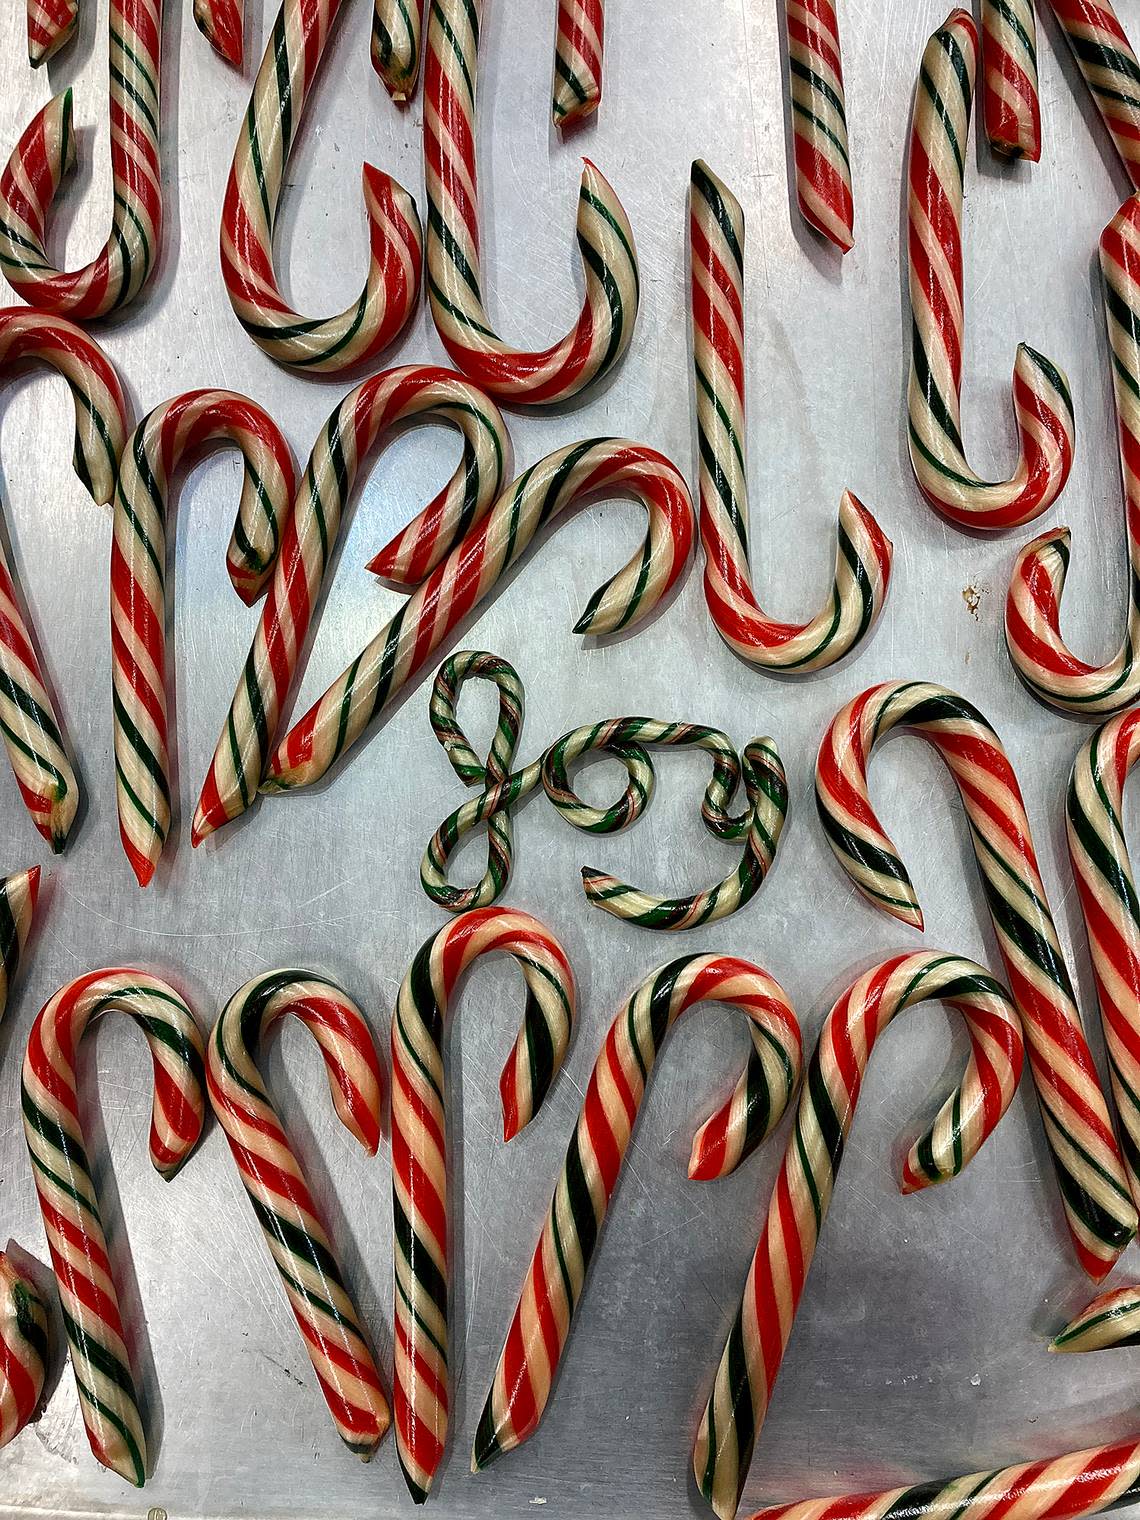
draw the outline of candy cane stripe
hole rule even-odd
[[[1120,157],[1122,165],[1135,188],[1140,189],[1140,63],[1109,0],[1050,0],[1054,12],[1064,31],[1093,102]]]
[[[1037,68],[1036,29],[1033,0],[982,0],[981,58],[983,79],[983,118],[987,138],[993,152],[1000,157],[1038,162],[1041,152],[1041,126]]]

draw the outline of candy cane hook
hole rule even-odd
[[[161,237],[162,191],[159,151],[161,0],[111,0],[109,31],[109,99],[113,201],[110,235],[95,259],[76,271],[61,271],[51,263],[46,246],[48,216],[65,175],[76,166],[76,146],[70,88],[54,98],[31,120],[0,177],[0,266],[13,289],[34,307],[81,320],[104,316],[137,298],[156,266]]]
[[[706,603],[718,632],[740,657],[762,668],[801,674],[828,667],[856,647],[876,621],[887,595],[893,548],[873,515],[847,490],[841,496],[835,574],[831,595],[816,616],[804,624],[782,623],[765,615],[755,600],[748,563],[748,499],[744,452],[744,214],[737,199],[699,159],[691,169],[690,218],[691,309],[699,465],[700,532],[705,556],[704,586]]]
[[[56,712],[41,669],[32,635],[22,612],[13,574],[0,546],[0,730],[17,784],[34,825],[56,853],[64,849],[79,806],[79,790]],[[99,506],[110,502],[127,429],[126,406],[117,373],[98,345],[71,322],[23,308],[0,309],[0,377],[27,359],[45,362],[68,382],[74,402],[76,426],[73,465],[80,480]]]
[[[552,934],[530,915],[510,909],[478,909],[446,925],[419,949],[401,985],[392,1025],[392,1162],[395,1235],[395,1373],[393,1398],[397,1452],[406,1482],[415,1502],[425,1501],[443,1455],[450,1401],[448,1346],[448,1215],[446,1162],[447,1095],[442,1054],[443,1029],[458,980],[475,959],[495,951],[509,954],[521,970],[527,989],[523,1024],[500,1078],[505,1141],[510,1141],[538,1112],[565,1055],[575,1011],[575,983],[565,952]]]
[[[283,364],[317,373],[337,373],[375,358],[404,327],[418,300],[423,235],[413,199],[392,177],[365,162],[362,177],[370,244],[369,268],[359,297],[341,312],[323,319],[306,318],[292,310],[282,294],[273,266],[273,239],[288,161],[342,0],[284,0],[264,53],[231,164],[222,213],[220,247],[223,276],[233,311],[252,340],[270,357]]]
[[[827,1015],[802,1088],[794,1126],[772,1194],[762,1235],[750,1264],[741,1304],[725,1346],[694,1448],[693,1469],[700,1489],[721,1520],[730,1520],[735,1513],[831,1201],[869,1058],[879,1037],[898,1014],[925,1001],[941,1000],[965,1018],[971,1048],[965,1074],[924,1135],[911,1146],[902,1171],[901,1188],[906,1194],[954,1178],[972,1160],[1005,1113],[1014,1096],[1022,1069],[1023,1041],[1017,1013],[1005,989],[973,961],[939,952],[922,951],[896,956],[871,969],[848,988]]]
[[[126,1014],[141,1028],[150,1049],[154,1075],[154,1096],[149,1146],[152,1164],[164,1179],[172,1178],[196,1146],[203,1125],[205,1106],[202,1038],[189,1007],[169,985],[146,973],[125,967],[90,972],[64,985],[42,1009],[30,1032],[22,1073],[24,1131],[58,1288],[83,1419],[95,1459],[136,1486],[143,1486],[148,1466],[145,1439],[79,1106],[76,1069],[78,1044],[91,1021],[108,1010]]]
[[[282,740],[273,757],[261,790],[277,792],[311,786],[356,742],[388,703],[417,673],[458,624],[489,597],[501,577],[522,556],[540,528],[588,496],[618,492],[631,494],[647,510],[647,533],[642,545],[619,571],[593,593],[574,631],[599,636],[634,626],[646,617],[681,576],[693,543],[692,503],[682,477],[671,463],[651,448],[619,439],[591,439],[556,450],[525,471],[503,492],[482,522],[470,532]]]
[[[1140,664],[1136,661],[1140,634],[1140,194],[1130,197],[1107,227],[1100,238],[1100,256],[1125,505],[1125,526],[1129,567],[1129,609],[1123,643],[1113,658],[1098,668],[1079,659],[1068,648],[1060,630],[1060,607],[1069,561],[1070,532],[1064,527],[1051,529],[1022,548],[1015,562],[1005,604],[1006,643],[1012,662],[1032,692],[1049,705],[1076,713],[1092,715],[1119,712],[1140,698]]]
[[[1010,989],[1023,1021],[1046,1137],[1052,1154],[1068,1227],[1081,1265],[1095,1281],[1105,1276],[1135,1233],[1137,1220],[1120,1151],[1085,1035],[1040,872],[1020,788],[1001,741],[982,714],[961,696],[931,683],[893,681],[868,689],[839,712],[820,746],[816,772],[816,807],[830,846],[854,886],[877,908],[920,929],[924,925],[909,874],[872,808],[867,783],[868,762],[876,743],[899,726],[932,744],[951,772],[969,821],[971,840]]]
[[[746,961],[718,954],[683,957],[655,971],[643,982],[611,1025],[592,1073],[561,1176],[524,1282],[477,1430],[472,1463],[479,1470],[530,1438],[545,1410],[651,1074],[669,1030],[683,1013],[702,1002],[720,1002],[741,1010],[748,1021],[752,1045],[746,1067],[728,1100],[700,1126],[692,1143],[689,1178],[707,1180],[732,1173],[780,1122],[798,1087],[803,1057],[797,1016],[781,986],[764,971]]]
[[[425,73],[424,141],[426,185],[429,209],[427,233],[428,294],[435,326],[454,363],[497,399],[520,406],[559,402],[574,395],[614,366],[630,344],[639,300],[639,274],[632,232],[620,200],[592,163],[586,159],[579,193],[577,235],[585,282],[585,297],[575,326],[546,350],[524,351],[511,348],[493,331],[482,296],[475,138],[478,52],[483,0],[430,0]]]
[[[389,1426],[389,1409],[363,1326],[330,1239],[257,1066],[258,1049],[271,1026],[289,1014],[301,1020],[320,1047],[336,1112],[342,1124],[370,1155],[375,1155],[380,1139],[381,1073],[373,1038],[361,1010],[337,984],[306,971],[283,969],[257,976],[237,991],[225,1006],[207,1041],[207,1082],[211,1105],[225,1132],[234,1161],[261,1228],[338,1434],[350,1450],[367,1462]]]
[[[226,440],[240,451],[245,465],[240,505],[227,553],[227,570],[235,591],[246,605],[254,605],[273,573],[296,490],[296,474],[288,444],[271,418],[256,404],[230,391],[201,390],[183,393],[153,410],[134,431],[125,448],[116,487],[110,579],[114,729],[119,827],[123,848],[141,887],[150,883],[169,831],[171,812],[167,712],[166,629],[166,526],[170,480],[183,461],[211,442]],[[236,733],[243,714],[231,708],[227,729]]]
[[[1013,400],[1020,442],[1017,465],[1007,481],[986,482],[968,465],[961,434],[963,307],[962,211],[965,158],[978,56],[978,33],[970,14],[958,8],[930,38],[922,58],[912,120],[908,172],[908,262],[912,336],[908,401],[910,458],[918,486],[933,507],[954,522],[977,529],[1003,529],[1032,520],[1050,507],[1067,482],[1073,458],[1074,418],[1067,378],[1057,366],[1024,343],[1018,347],[1013,379]]]
[[[304,648],[311,620],[337,540],[344,507],[371,452],[390,440],[397,422],[413,419],[450,422],[463,436],[463,454],[449,482],[407,528],[396,535],[372,566],[402,585],[414,582],[491,507],[512,467],[509,437],[499,411],[485,395],[452,371],[428,366],[408,366],[382,372],[352,390],[330,416],[318,436],[300,482],[294,511],[285,523],[282,546],[263,612],[195,813],[191,839],[195,845],[250,807],[276,738],[280,717]]]

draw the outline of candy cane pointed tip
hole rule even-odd
[[[199,30],[219,57],[240,71],[244,61],[243,34],[243,15],[241,6],[233,0],[195,0],[193,11],[194,20]]]

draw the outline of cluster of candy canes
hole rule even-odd
[[[954,522],[977,529],[1002,529],[1030,521],[1049,508],[1064,486],[1072,465],[1074,437],[1073,409],[1067,379],[1057,366],[1024,343],[1017,349],[1012,394],[1020,442],[1018,463],[1008,480],[988,483],[976,474],[966,459],[961,434],[961,397],[963,349],[963,299],[962,214],[965,157],[978,55],[978,33],[970,14],[956,9],[927,42],[915,96],[908,166],[908,264],[912,335],[908,407],[910,456],[917,483],[931,505]]]
[[[779,1123],[799,1084],[802,1054],[797,1017],[783,989],[765,971],[741,959],[716,954],[681,957],[645,979],[611,1025],[593,1070],[563,1169],[517,1304],[475,1437],[474,1464],[480,1469],[531,1436],[546,1406],[654,1064],[670,1028],[687,1009],[714,1000],[740,1009],[748,1021],[753,1049],[731,1096],[695,1133],[688,1176],[704,1181],[732,1173]]]
[[[951,771],[970,825],[971,840],[1013,1000],[1024,1022],[1031,1067],[1070,1233],[1081,1265],[1095,1281],[1105,1276],[1136,1232],[1137,1215],[1097,1072],[1088,1047],[1039,869],[1019,784],[998,736],[981,713],[959,695],[932,683],[888,682],[863,692],[838,713],[821,745],[816,767],[816,799],[821,824],[839,863],[858,890],[883,912],[921,929],[922,916],[908,872],[872,808],[867,783],[868,762],[875,745],[895,728],[904,728],[932,744]]]
[[[91,1020],[106,1011],[118,1011],[131,1017],[146,1037],[154,1069],[154,1097],[149,1146],[152,1163],[163,1178],[172,1178],[195,1147],[205,1119],[203,1040],[188,1006],[170,986],[144,972],[122,967],[87,973],[62,987],[38,1014],[29,1038],[21,1076],[24,1130],[62,1308],[84,1423],[95,1459],[138,1487],[145,1481],[147,1464],[145,1439],[101,1217],[100,1208],[80,1115],[76,1074],[77,1046]]]
[[[341,312],[323,319],[306,318],[293,311],[284,299],[273,266],[273,236],[288,160],[342,0],[283,0],[264,53],[235,150],[223,204],[221,230],[222,271],[231,305],[246,332],[267,355],[283,364],[316,373],[336,373],[375,358],[404,327],[418,299],[423,236],[412,196],[388,175],[366,163],[361,171],[370,242],[369,268],[360,296]]]
[[[166,522],[171,478],[184,460],[208,443],[226,439],[242,453],[245,469],[239,510],[227,552],[227,568],[232,585],[247,606],[262,594],[275,566],[296,490],[296,473],[287,442],[272,419],[256,403],[229,391],[202,390],[183,393],[153,410],[137,427],[125,445],[116,490],[110,576],[114,729],[119,827],[123,848],[142,887],[150,883],[167,837],[171,813],[166,655]]]
[[[510,444],[503,419],[494,404],[461,376],[433,366],[407,366],[381,372],[352,390],[328,418],[317,439],[300,482],[294,511],[285,523],[281,550],[260,620],[195,813],[192,835],[194,845],[245,811],[253,801],[276,738],[278,725],[338,537],[343,511],[370,451],[389,440],[397,423],[410,420],[450,422],[463,437],[463,454],[450,480],[424,510],[382,550],[371,568],[400,584],[409,584],[444,556],[492,506],[512,468]]]
[[[70,39],[78,19],[78,6],[75,0],[27,0],[26,13],[28,56],[31,67],[38,67],[50,59]]]
[[[10,1254],[0,1252],[0,1449],[8,1444],[27,1425],[38,1407],[43,1390],[49,1346],[47,1308],[35,1282]]]
[[[1036,696],[1050,705],[1082,714],[1109,714],[1131,705],[1140,695],[1140,666],[1137,662],[1137,645],[1140,640],[1140,192],[1128,200],[1105,229],[1100,240],[1100,256],[1120,450],[1129,569],[1129,607],[1126,631],[1119,651],[1102,666],[1092,666],[1072,655],[1060,631],[1060,604],[1069,562],[1070,532],[1065,527],[1051,529],[1025,546],[1017,556],[1006,599],[1005,624],[1007,646],[1014,666]]]
[[[113,205],[110,234],[101,251],[85,266],[73,272],[60,271],[51,263],[46,246],[46,219],[64,175],[76,165],[76,147],[70,88],[50,101],[25,130],[0,177],[0,267],[16,292],[35,307],[82,320],[106,315],[136,298],[156,266],[161,233],[162,191],[159,149],[160,115],[160,0],[112,0],[109,32],[110,120]]]
[[[39,866],[0,878],[0,1017],[3,1016],[10,990],[18,970],[36,910],[41,875]]]
[[[922,1137],[911,1146],[902,1169],[902,1191],[912,1192],[957,1176],[973,1158],[1003,1116],[1015,1093],[1022,1068],[1023,1042],[1018,1015],[1003,987],[970,960],[938,952],[923,951],[895,956],[868,971],[841,996],[827,1016],[807,1072],[794,1125],[770,1201],[764,1229],[751,1262],[739,1311],[726,1343],[694,1448],[693,1467],[699,1487],[721,1520],[733,1517],[828,1211],[867,1066],[877,1039],[900,1012],[929,1000],[942,1000],[965,1017],[971,1049],[964,1077]]]
[[[545,350],[523,351],[510,348],[492,329],[482,297],[475,135],[478,50],[482,0],[430,0],[425,71],[424,135],[426,188],[429,208],[427,231],[428,294],[435,326],[454,363],[496,398],[521,406],[563,401],[609,370],[629,346],[639,301],[639,274],[632,233],[620,200],[596,168],[586,159],[579,192],[577,236],[585,284],[585,298],[575,325],[563,338]]]
[[[1140,65],[1115,12],[1110,0],[1050,0],[1053,11],[1065,32],[1082,75],[1125,170],[1134,187],[1140,190]]]
[[[632,627],[644,619],[676,582],[688,560],[693,538],[693,507],[683,478],[669,461],[649,447],[620,439],[602,438],[564,446],[533,465],[500,495],[484,519],[458,545],[283,739],[272,758],[262,789],[273,793],[313,785],[362,735],[371,722],[416,673],[461,620],[486,599],[506,571],[523,555],[539,529],[587,496],[618,492],[631,494],[644,506],[648,519],[646,539],[624,567],[594,592],[574,628],[577,633],[603,635]]]
[[[557,127],[564,129],[585,119],[596,111],[601,101],[603,84],[602,71],[604,40],[604,0],[559,0],[558,7],[552,98],[552,119]]]
[[[237,991],[225,1006],[208,1040],[207,1079],[211,1105],[227,1136],[232,1155],[272,1256],[337,1431],[349,1449],[368,1461],[389,1426],[389,1408],[359,1314],[348,1289],[331,1242],[257,1066],[257,1051],[270,1026],[289,1014],[298,1018],[318,1042],[338,1119],[371,1155],[376,1152],[380,1139],[381,1070],[371,1033],[358,1006],[337,984],[302,970],[284,969],[257,976]]]
[[[506,1142],[532,1120],[564,1058],[575,1009],[575,985],[569,962],[559,942],[530,915],[508,909],[482,909],[450,922],[419,949],[401,985],[392,1024],[392,1157],[395,1248],[395,1369],[393,1402],[398,1456],[408,1487],[417,1502],[425,1500],[442,1457],[450,1402],[448,1347],[448,1213],[446,1175],[446,1091],[442,1047],[444,1025],[458,979],[477,957],[494,952],[507,952],[519,966],[527,987],[524,1022],[499,1080]]]
[[[1061,1353],[1082,1353],[1110,1348],[1140,1344],[1140,1287],[1127,1285],[1100,1295],[1066,1325],[1051,1341],[1049,1350]]]
[[[892,547],[873,515],[847,490],[840,505],[835,577],[830,598],[807,624],[782,623],[767,616],[757,605],[750,578],[744,419],[744,215],[737,199],[699,159],[692,164],[690,199],[691,306],[699,468],[700,535],[705,556],[705,599],[718,632],[738,655],[761,668],[797,673],[823,669],[849,653],[872,627],[883,606],[891,573]]]
[[[63,849],[77,812],[80,794],[57,717],[20,604],[10,568],[0,545],[0,730],[22,797],[35,826],[56,853]],[[28,359],[43,362],[62,375],[71,389],[75,410],[74,468],[82,483],[100,506],[110,502],[127,429],[126,404],[117,374],[97,344],[71,322],[22,308],[0,309],[0,375]]]

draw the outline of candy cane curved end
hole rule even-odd
[[[526,1440],[535,1430],[546,1407],[651,1073],[670,1028],[686,1010],[708,1000],[739,1008],[748,1020],[753,1049],[731,1096],[697,1131],[690,1161],[690,1175],[705,1178],[726,1175],[755,1150],[782,1118],[799,1084],[802,1060],[801,1036],[794,1009],[780,985],[759,967],[727,955],[684,956],[658,969],[641,984],[612,1023],[594,1067],[561,1175],[524,1282],[476,1433],[472,1467],[482,1469]]]
[[[603,85],[602,68],[604,41],[604,0],[559,0],[558,8],[552,96],[552,119],[555,126],[564,130],[586,119],[596,111],[601,102]]]
[[[371,1032],[360,1008],[338,984],[303,969],[282,968],[251,979],[230,998],[214,1026],[207,1045],[207,1077],[209,1097],[264,1236],[336,1430],[350,1450],[367,1462],[389,1426],[390,1412],[361,1317],[346,1283],[333,1245],[258,1068],[258,1048],[269,1029],[284,1016],[296,1016],[318,1043],[337,1117],[369,1154],[375,1154],[380,1137],[381,1067]]]
[[[1047,1348],[1056,1353],[1084,1353],[1140,1344],[1140,1286],[1129,1284],[1097,1296],[1054,1337]]]
[[[28,54],[29,63],[34,69],[42,66],[69,41],[74,32],[78,18],[78,6],[75,0],[27,0],[26,11]]]
[[[194,1149],[203,1128],[205,1109],[203,1040],[190,1009],[171,986],[145,972],[129,968],[108,968],[80,976],[59,989],[38,1014],[29,1036],[22,1070],[22,1105],[25,1137],[61,1302],[84,1422],[95,1459],[138,1487],[144,1485],[147,1468],[146,1444],[91,1163],[87,1154],[76,1077],[77,1048],[90,1021],[108,1010],[126,1014],[140,1027],[149,1047],[155,1079],[149,1142],[150,1161],[162,1177],[172,1179]]]
[[[194,0],[193,13],[195,24],[217,54],[224,60],[239,70],[243,67],[243,43],[244,9],[243,0]]]
[[[50,1330],[47,1307],[36,1283],[7,1253],[0,1252],[0,1449],[12,1441],[34,1416],[42,1396],[50,1347]]]

